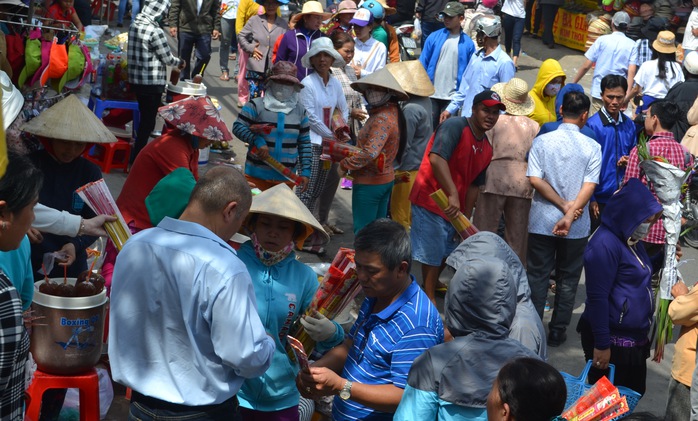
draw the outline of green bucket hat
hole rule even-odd
[[[61,93],[66,83],[82,76],[85,68],[85,56],[79,45],[75,44],[68,45],[68,66],[67,70],[57,82],[57,87],[56,91]]]
[[[34,75],[41,65],[42,61],[41,46],[41,41],[38,39],[31,39],[26,42],[25,51],[25,65],[18,78],[18,84],[21,88],[26,83],[27,79]]]
[[[176,169],[159,181],[152,190],[145,200],[145,204],[152,224],[156,226],[166,217],[178,218],[182,214],[188,203],[196,182],[192,173],[186,168],[181,167]]]

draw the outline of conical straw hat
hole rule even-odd
[[[70,95],[44,111],[38,116],[23,125],[20,129],[31,134],[52,139],[89,143],[112,143],[118,140],[106,127],[80,100],[76,95]]]
[[[281,183],[263,192],[253,198],[250,210],[243,226],[251,231],[252,227],[249,224],[252,214],[262,214],[278,216],[301,223],[306,227],[305,232],[295,239],[297,247],[301,250],[307,237],[311,235],[313,231],[317,231],[324,237],[325,242],[329,242],[329,236],[324,230],[321,225],[307,208],[286,184]]]
[[[393,63],[388,63],[385,67],[393,76],[405,92],[414,95],[428,97],[434,94],[435,89],[425,69],[419,60],[406,61]]]
[[[367,76],[362,78],[358,81],[351,84],[351,87],[362,93],[367,89],[374,87],[380,87],[391,90],[399,100],[406,100],[410,98],[405,91],[393,76],[390,71],[385,68],[383,68]]]

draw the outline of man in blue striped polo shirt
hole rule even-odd
[[[378,219],[357,232],[354,245],[356,250],[355,262],[359,281],[366,296],[357,319],[344,343],[336,347],[311,366],[310,371],[298,373],[297,384],[302,395],[311,399],[320,396],[335,395],[332,413],[333,420],[391,420],[401,399],[411,365],[415,358],[431,347],[443,342],[444,328],[438,311],[410,274],[411,260],[411,246],[409,234],[399,223],[386,219]]]

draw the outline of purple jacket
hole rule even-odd
[[[307,52],[313,40],[323,36],[322,32],[319,30],[314,31],[308,35],[308,31],[298,26],[296,29],[290,30],[283,35],[279,44],[274,63],[281,61],[288,61],[294,63],[297,67],[297,76],[300,81],[315,70],[307,69],[301,65],[301,59]]]
[[[587,291],[586,306],[582,317],[590,324],[594,337],[594,347],[601,350],[609,348],[611,335],[638,340],[647,339],[653,315],[653,296],[651,288],[651,279],[652,269],[649,257],[640,243],[632,247],[627,244],[627,240],[642,222],[663,209],[646,186],[641,182],[630,179],[626,185],[609,199],[601,217],[601,225],[591,237],[584,253],[584,265]]]

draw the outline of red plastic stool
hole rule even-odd
[[[42,397],[46,390],[51,389],[79,388],[80,421],[94,421],[100,419],[99,386],[98,374],[94,368],[90,371],[81,375],[53,375],[38,370],[34,373],[34,377],[32,382],[26,393],[27,399],[26,421],[38,421],[41,407]]]
[[[90,149],[85,151],[83,155],[87,160],[99,166],[102,172],[107,174],[113,169],[122,169],[127,173],[131,151],[131,147],[129,142],[123,139],[119,139],[116,143],[96,144]]]

